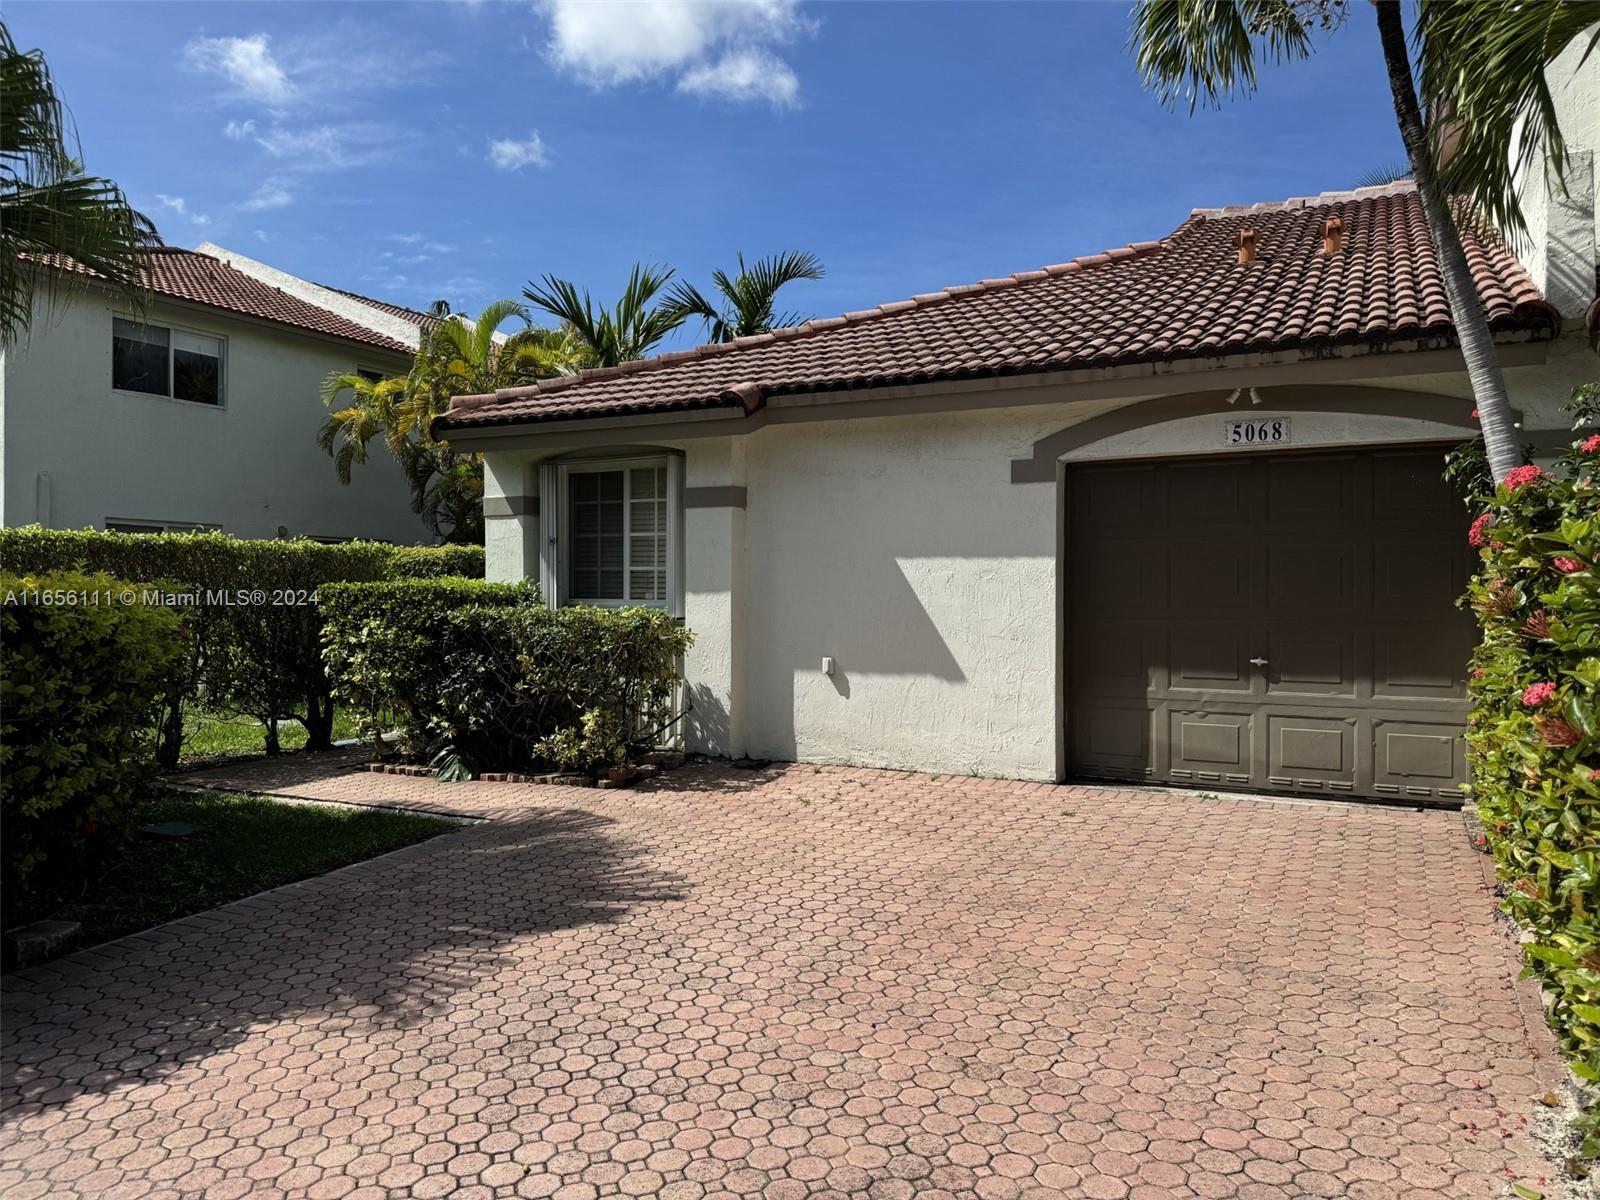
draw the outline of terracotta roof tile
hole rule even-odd
[[[432,331],[442,323],[441,319],[429,313],[394,304],[330,285],[321,284],[322,287],[410,322],[426,333]]]
[[[163,247],[150,251],[144,284],[155,294],[410,355],[412,347],[260,281],[207,254],[171,247]],[[398,315],[426,317],[383,305],[377,305]],[[72,269],[85,270],[62,258],[57,264]],[[376,303],[364,297],[354,297],[368,303]]]
[[[1102,368],[1181,358],[1449,335],[1452,331],[1445,295],[1418,195],[1408,184],[1271,203],[1197,211],[1170,236],[983,283],[956,287],[786,330],[458,401],[436,430],[737,405],[731,386],[752,385],[771,395],[1079,368]],[[1467,255],[1492,325],[1497,330],[1548,328],[1559,321],[1508,249],[1466,232]],[[1322,253],[1322,223],[1332,215],[1343,221],[1342,249],[1333,256]],[[1245,227],[1257,233],[1255,262],[1237,263],[1234,237]]]

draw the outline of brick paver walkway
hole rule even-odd
[[[1545,1041],[1512,983],[1507,940],[1492,919],[1481,866],[1455,814],[1167,795],[812,767],[685,769],[644,790],[610,792],[497,784],[451,785],[344,771],[307,759],[205,773],[204,780],[347,801],[440,807],[492,818],[421,845],[8,979],[0,1196],[35,1197],[767,1196],[976,1197],[1418,1197],[1502,1195],[1507,1171],[1539,1171],[1523,1122],[1538,1091]]]

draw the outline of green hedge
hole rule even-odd
[[[243,539],[216,532],[128,534],[96,530],[56,530],[35,525],[0,530],[0,570],[16,572],[105,571],[120,579],[143,582],[176,581],[209,587],[246,588],[336,581],[449,576],[483,577],[484,550],[473,546],[399,546],[369,541],[322,543],[301,539]]]
[[[490,583],[465,577],[334,584],[323,587],[318,601],[323,623],[324,661],[338,701],[356,711],[363,735],[378,733],[379,713],[396,723],[412,749],[419,751],[449,732],[437,723],[442,707],[440,689],[447,665],[439,647],[448,613],[472,605],[515,606],[539,604],[539,592],[535,583]]]
[[[668,615],[654,609],[544,608],[534,587],[441,580],[428,585],[357,583],[325,589],[325,653],[340,701],[369,713],[385,710],[399,714],[414,751],[442,752],[471,771],[549,765],[585,771],[620,764],[666,724],[680,658],[693,638]]]
[[[541,607],[512,609],[470,608],[451,613],[444,636],[443,655],[450,667],[441,688],[445,703],[441,723],[449,727],[452,741],[475,762],[500,767],[548,764],[571,770],[592,771],[625,764],[632,753],[653,748],[658,733],[670,718],[668,709],[679,674],[679,661],[694,637],[661,610],[633,607],[614,610],[577,605],[553,611]]]
[[[56,573],[25,576],[0,572],[0,810],[4,824],[3,855],[6,902],[25,889],[42,864],[48,862],[54,885],[80,863],[86,847],[119,831],[153,765],[151,738],[156,708],[184,646],[178,614],[145,601],[140,591],[103,574]]]
[[[375,542],[320,543],[308,540],[239,539],[220,533],[126,534],[94,530],[56,530],[30,526],[0,530],[0,571],[29,572],[72,570],[102,571],[124,580],[159,585],[181,598],[187,650],[163,697],[159,762],[175,767],[181,755],[185,710],[201,702],[214,711],[251,716],[265,724],[268,753],[277,753],[276,722],[295,719],[305,726],[310,750],[331,745],[335,706],[321,654],[320,590],[331,582],[482,575],[483,548],[396,546]]]
[[[1474,656],[1470,690],[1472,709],[1467,737],[1474,801],[1504,886],[1504,908],[1527,929],[1526,974],[1539,977],[1548,996],[1548,1017],[1577,1075],[1600,1082],[1600,491],[1591,474],[1600,469],[1600,435],[1577,443],[1561,476],[1531,466],[1512,471],[1489,498],[1480,499],[1468,536],[1482,555],[1482,567],[1471,584],[1468,599],[1484,635]],[[1585,1154],[1600,1153],[1599,1112],[1587,1115]]]

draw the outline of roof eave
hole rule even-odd
[[[1396,331],[1379,338],[1320,339],[1306,342],[1220,347],[1211,350],[1100,362],[1050,363],[835,379],[761,387],[763,400],[773,397],[868,391],[901,386],[1037,377],[1058,377],[1141,368],[1156,377],[1162,364],[1215,361],[1217,369],[1226,369],[1228,359],[1251,355],[1291,353],[1301,361],[1347,356],[1352,349],[1361,357],[1410,354],[1419,349],[1450,349],[1457,344],[1452,327]],[[532,398],[540,394],[536,386],[455,398],[449,412],[433,419],[429,430],[440,441],[452,431],[469,435],[475,430],[562,426],[585,420],[630,421],[653,425],[725,408],[732,417],[754,411],[741,403],[740,385],[713,396],[701,394],[669,405],[625,406],[602,412],[552,407],[551,412],[516,413],[502,418],[486,415],[460,423],[451,419],[455,413],[473,416],[508,400]],[[1559,335],[1562,325],[1559,313],[1542,300],[1520,306],[1516,317],[1501,321],[1493,332],[1497,344],[1552,340]]]

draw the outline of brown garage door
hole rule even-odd
[[[1440,480],[1441,451],[1411,450],[1307,454],[1259,453],[1229,458],[1075,467],[1069,473],[1067,596],[1067,734],[1070,765],[1078,775],[1360,796],[1459,798],[1467,663],[1475,639],[1472,620],[1455,607],[1470,565],[1461,505]]]

